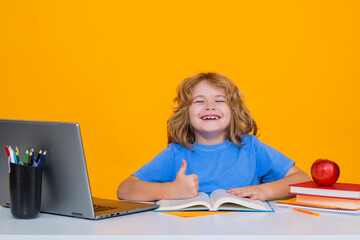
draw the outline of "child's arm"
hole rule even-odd
[[[242,197],[249,197],[253,200],[260,200],[264,201],[268,199],[280,198],[290,196],[289,193],[290,189],[289,184],[293,184],[308,181],[312,179],[308,176],[305,172],[293,165],[289,170],[283,179],[272,182],[265,183],[258,185],[249,186],[240,188],[235,188],[227,190],[228,193]]]
[[[198,176],[195,174],[185,175],[187,165],[185,160],[183,160],[183,163],[176,176],[176,178],[173,182],[159,183],[149,182],[143,181],[133,175],[123,181],[119,186],[117,191],[117,195],[119,199],[123,199],[139,201],[152,201],[162,199],[181,199],[193,197],[197,196],[199,187]]]

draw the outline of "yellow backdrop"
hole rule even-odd
[[[296,161],[297,165],[309,173],[312,162],[318,158],[328,158],[339,163],[341,170],[340,182],[360,182],[359,124],[360,76],[359,58],[360,26],[360,1],[352,1],[208,1],[156,1],[40,1],[0,1],[1,36],[0,41],[1,118],[15,119],[78,122],[81,126],[93,195],[100,197],[116,198],[116,189],[119,183],[144,164],[149,161],[167,145],[166,122],[170,114],[176,87],[183,78],[204,71],[217,71],[230,77],[243,91],[247,104],[260,128],[260,140],[277,149]]]

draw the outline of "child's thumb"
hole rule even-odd
[[[185,175],[186,169],[187,169],[187,165],[186,160],[182,159],[182,165],[179,170],[178,172],[178,176],[179,174],[184,175]]]

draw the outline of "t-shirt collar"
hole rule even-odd
[[[226,147],[231,143],[229,140],[227,140],[223,142],[218,144],[212,145],[206,145],[200,144],[195,142],[194,147],[194,149],[199,149],[203,150],[212,151],[218,150]]]

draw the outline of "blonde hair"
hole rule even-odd
[[[242,134],[248,134],[252,132],[253,136],[257,134],[257,126],[249,111],[245,105],[243,94],[235,84],[228,78],[222,74],[209,72],[210,73],[200,73],[194,76],[184,79],[179,85],[177,89],[177,96],[174,100],[177,104],[177,106],[173,108],[173,114],[169,119],[167,123],[168,143],[177,143],[190,150],[195,141],[195,135],[189,119],[188,109],[192,103],[192,91],[195,85],[202,81],[207,81],[217,87],[219,87],[225,90],[227,103],[231,111],[231,118],[229,126],[227,129],[227,139],[231,142],[239,146],[245,145],[240,143],[242,140]]]

